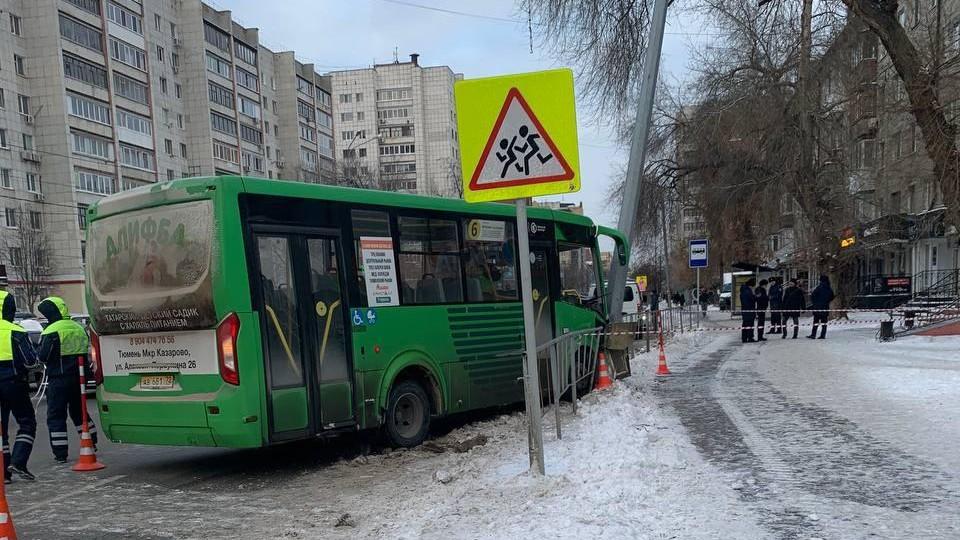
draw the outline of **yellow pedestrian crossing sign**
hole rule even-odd
[[[577,192],[580,188],[578,142],[572,71],[566,69],[458,81],[455,86],[464,192],[466,202],[477,202],[518,199],[536,196]]]

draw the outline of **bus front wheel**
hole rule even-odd
[[[430,418],[430,403],[426,393],[418,381],[406,380],[398,383],[391,389],[388,400],[386,413],[385,432],[391,444],[401,447],[413,447],[421,444],[429,432]]]

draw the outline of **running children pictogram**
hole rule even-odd
[[[476,190],[573,179],[574,173],[518,89],[510,88],[480,159],[471,177],[470,188]]]

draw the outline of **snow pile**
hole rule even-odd
[[[620,382],[607,393],[586,396],[576,418],[567,406],[562,409],[563,440],[556,441],[552,410],[545,414],[545,449],[547,476],[539,479],[527,474],[526,425],[522,414],[507,415],[461,428],[423,448],[358,459],[306,475],[302,484],[316,486],[317,500],[326,500],[323,522],[313,524],[317,529],[296,531],[306,537],[324,531],[323,536],[411,538],[578,538],[591,537],[614,538],[759,538],[765,535],[738,502],[730,480],[723,480],[715,469],[705,463],[681,434],[683,429],[648,396],[655,351],[635,362],[635,377]],[[333,499],[326,499],[330,478],[369,478],[368,489],[363,479],[351,489],[339,491]],[[489,441],[464,453],[433,453],[481,433]],[[693,334],[678,338],[667,354],[694,349],[705,336]],[[333,527],[348,511],[350,527]]]

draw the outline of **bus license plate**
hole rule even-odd
[[[174,385],[174,375],[141,375],[139,387],[143,389],[159,390],[160,389],[172,389]]]

